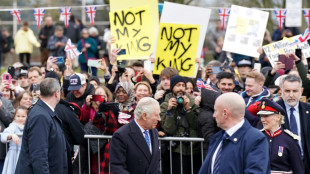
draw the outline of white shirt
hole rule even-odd
[[[295,109],[293,112],[294,115],[296,120],[297,126],[298,136],[302,137],[301,136],[301,128],[300,121],[299,106],[299,101],[296,106],[292,107]],[[284,121],[288,121],[290,125],[290,121],[291,113],[290,108],[293,108],[287,104],[287,103],[283,102],[286,104],[285,105],[288,118],[289,119]],[[301,151],[301,155],[303,156],[303,150],[301,141],[301,137],[298,141],[298,143],[300,147]]]
[[[237,130],[241,128],[245,121],[244,122],[244,118],[243,120],[234,126],[232,127],[228,130],[225,132],[230,136],[232,136]],[[211,169],[211,174],[213,174],[214,163],[219,149],[221,147],[222,141],[221,141],[217,147],[214,153],[212,158]]]
[[[151,155],[152,153],[152,149],[151,138],[149,132],[149,130],[146,130],[149,138],[150,144],[149,148]],[[134,120],[136,124],[137,124],[139,128],[142,133],[142,134],[144,137],[145,140],[145,136],[144,132],[145,130],[140,126],[136,120],[135,118]]]
[[[42,102],[43,102],[54,112],[55,111],[54,108],[53,108],[47,103],[42,100]]]

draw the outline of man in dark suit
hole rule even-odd
[[[110,145],[110,160],[111,172],[115,174],[156,174],[160,173],[160,155],[158,139],[158,133],[155,128],[157,124],[160,119],[160,110],[159,103],[155,99],[148,97],[143,97],[138,103],[134,113],[136,118],[133,121],[117,130],[113,135]]]
[[[60,87],[59,83],[56,79],[48,78],[40,82],[40,92],[41,94],[40,99],[29,112],[27,120],[24,129],[22,141],[22,145],[20,154],[16,169],[16,174],[50,174],[48,173],[66,174],[68,173],[67,154],[66,143],[61,124],[61,120],[57,116],[54,111],[55,108],[60,99]]]
[[[310,123],[310,105],[306,103],[300,102],[300,98],[302,93],[302,82],[300,77],[293,75],[289,75],[284,77],[280,83],[282,99],[278,102],[286,111],[284,128],[289,130],[302,138],[298,142],[301,149],[301,154],[303,158],[304,164],[306,168],[306,174],[310,174],[310,127],[309,129]]]
[[[216,120],[217,126],[223,129],[210,138],[210,144],[206,158],[198,174],[222,174],[245,173],[257,173],[263,174],[270,173],[268,143],[266,137],[258,130],[250,125],[248,121],[244,119],[245,111],[245,103],[241,96],[235,93],[224,93],[216,99],[214,107],[214,114],[213,116]]]

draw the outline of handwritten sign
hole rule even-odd
[[[156,50],[155,61],[153,73],[158,75],[163,69],[167,67],[171,67],[176,68],[181,76],[186,76],[190,77],[194,76],[195,72],[195,61],[198,44],[200,29],[200,25],[178,24],[165,23],[161,23],[160,26],[157,45]]]
[[[284,39],[277,42],[274,42],[270,44],[266,45],[263,46],[263,49],[271,65],[274,66],[277,61],[280,54],[295,53],[295,49],[302,49],[302,53],[304,58],[310,57],[310,47],[308,43],[306,42],[300,43],[296,45],[291,45],[294,41],[300,37],[300,35],[299,35],[288,38],[284,38]]]
[[[302,0],[286,0],[286,8],[287,10],[285,20],[285,26],[288,27],[301,27],[302,23],[302,10],[297,10],[302,8]]]
[[[259,57],[259,53],[257,51],[259,47],[261,47],[268,19],[269,13],[262,11],[244,7],[232,5],[227,27],[227,29],[224,41],[223,50],[226,51],[236,53],[253,57]]]
[[[151,54],[153,50],[155,41],[154,30],[150,9],[147,5],[143,7],[139,7],[116,11],[109,13],[110,17],[111,25],[111,32],[114,37],[116,37],[116,43],[112,44],[112,48],[118,48],[125,49],[125,54],[120,55],[117,60],[126,60],[143,59],[147,59]]]

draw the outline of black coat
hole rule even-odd
[[[156,129],[150,129],[150,137],[152,145],[152,154],[151,154],[143,135],[141,131],[134,120],[128,124],[123,126],[114,133],[109,147],[111,172],[117,174],[157,174],[161,173],[160,170],[160,155],[158,139],[158,133]]]
[[[85,102],[87,96],[90,95],[94,94],[94,89],[93,85],[89,84],[88,83],[84,93],[81,97],[77,98],[76,98],[72,92],[69,92],[66,97],[66,100],[69,102],[73,102],[77,104],[78,106],[82,108],[82,106]]]
[[[51,27],[44,26],[40,31],[39,35],[39,39],[41,40],[41,48],[46,48],[48,43],[48,39],[53,35],[55,31],[55,27],[53,26],[49,26]],[[47,37],[44,39],[43,40],[40,36],[43,35]]]
[[[204,146],[203,151],[204,149],[204,155],[206,155],[208,149],[210,137],[220,130],[221,129],[217,127],[217,124],[214,118],[213,119],[214,107],[215,101],[220,94],[220,93],[203,88],[202,87],[201,94],[200,112],[198,116],[198,121],[199,135],[203,137],[205,140]]]
[[[307,174],[310,174],[310,131],[310,104],[299,102],[299,116],[300,114],[301,136],[300,134],[301,139],[302,147],[304,155],[304,163],[306,168]],[[283,126],[284,129],[290,129],[287,113],[285,116],[285,120],[286,120]],[[283,100],[276,102],[281,105],[285,110],[286,112],[286,108]]]
[[[15,174],[32,174],[36,173],[45,174],[68,174],[66,140],[62,129],[62,125],[61,121],[48,105],[41,100],[38,101],[29,112],[26,123],[24,129],[22,140],[22,145],[18,162],[17,163]]]

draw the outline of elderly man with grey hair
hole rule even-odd
[[[289,130],[300,137],[301,137],[298,142],[301,149],[301,153],[306,171],[307,174],[310,174],[310,128],[309,130],[310,122],[310,104],[306,103],[300,101],[303,89],[302,88],[302,82],[301,78],[295,75],[288,75],[282,79],[280,83],[282,100],[277,102],[285,109],[286,113],[285,118],[285,122],[283,126],[284,128]]]
[[[138,174],[156,174],[160,173],[160,155],[158,139],[158,131],[155,129],[157,124],[160,120],[160,110],[159,103],[155,99],[148,97],[143,97],[138,103],[134,113],[136,118],[133,121],[117,130],[113,135],[110,145],[110,164],[112,173],[118,173],[127,174],[131,173]]]
[[[31,174],[35,173],[46,174],[52,173],[63,174],[68,174],[67,154],[66,143],[62,128],[62,123],[55,113],[54,110],[56,106],[60,99],[60,87],[59,82],[55,79],[49,78],[45,78],[40,84],[40,91],[41,95],[38,101],[29,112],[27,120],[24,129],[22,140],[22,145],[20,154],[19,159],[17,163],[16,170],[15,174]]]

